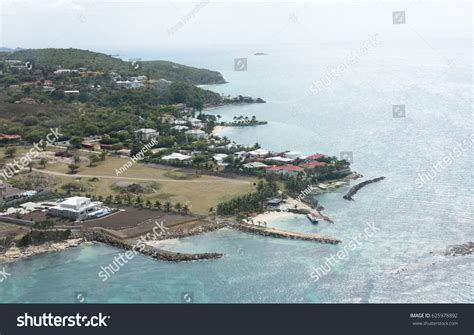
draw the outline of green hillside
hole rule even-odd
[[[50,49],[28,49],[0,55],[4,59],[12,59],[31,62],[33,67],[45,70],[47,72],[51,72],[55,70],[59,67],[73,69],[81,68],[86,68],[93,71],[116,72],[123,76],[142,75],[149,76],[150,79],[164,79],[172,81],[184,81],[195,85],[206,84],[214,84],[225,83],[225,80],[219,72],[195,68],[179,64],[166,61],[143,61],[132,65],[132,63],[100,53],[77,49]]]

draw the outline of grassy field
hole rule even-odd
[[[188,204],[192,212],[202,214],[208,213],[210,207],[214,207],[221,202],[251,192],[253,188],[253,183],[257,181],[251,178],[236,180],[203,175],[199,176],[181,171],[162,170],[141,164],[135,164],[122,174],[117,176],[115,171],[128,161],[126,158],[107,157],[105,161],[101,162],[96,166],[90,167],[83,164],[75,174],[70,174],[66,163],[49,163],[45,169],[37,169],[37,173],[46,173],[54,176],[61,181],[55,188],[64,192],[63,185],[73,183],[77,183],[80,189],[85,189],[81,194],[89,193],[104,196],[119,194],[116,184],[127,182],[145,186],[146,192],[139,195],[145,200],[158,200],[162,202],[167,201],[174,203]],[[149,187],[150,183],[154,187]]]

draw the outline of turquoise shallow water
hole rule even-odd
[[[165,242],[170,250],[223,252],[226,256],[221,260],[180,264],[164,263],[139,255],[103,284],[97,275],[100,267],[108,264],[119,250],[103,245],[84,246],[59,253],[36,256],[7,266],[7,271],[13,275],[0,284],[0,302],[73,302],[75,292],[85,292],[89,302],[155,302],[180,303],[183,293],[191,291],[196,302],[474,302],[473,264],[474,256],[448,257],[439,255],[447,246],[473,240],[472,147],[467,146],[465,152],[420,189],[415,181],[419,174],[430,170],[433,163],[449,155],[458,142],[468,139],[472,132],[472,86],[471,45],[459,44],[456,48],[436,46],[436,51],[423,46],[382,43],[315,96],[309,90],[312,81],[322,77],[350,53],[355,45],[326,45],[318,47],[265,47],[268,56],[253,56],[254,48],[212,49],[193,52],[152,52],[148,58],[167,58],[174,61],[221,71],[229,84],[208,87],[218,92],[263,97],[267,104],[225,107],[211,111],[229,120],[236,115],[256,116],[270,124],[257,127],[225,130],[223,134],[239,143],[260,143],[264,148],[278,150],[290,149],[309,153],[320,152],[338,155],[340,151],[352,151],[354,158],[353,168],[368,178],[387,176],[384,181],[369,186],[358,193],[353,203],[341,199],[347,188],[317,197],[335,223],[313,226],[304,217],[278,221],[273,225],[290,230],[323,233],[341,238],[345,243],[337,246],[264,238],[227,230],[218,231],[178,241]],[[354,249],[326,275],[316,282],[310,276],[312,268],[324,264],[325,259],[340,250],[366,227],[369,222],[379,228],[375,235]],[[249,67],[247,72],[233,72],[233,56],[248,56]],[[406,104],[406,118],[392,119],[392,104]]]

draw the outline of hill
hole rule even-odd
[[[116,72],[124,76],[132,76],[145,75],[152,79],[164,79],[172,81],[182,81],[197,85],[226,83],[220,72],[204,69],[200,69],[166,61],[154,60],[156,61],[142,61],[135,63],[126,61],[101,53],[77,49],[57,49],[49,48],[47,49],[28,49],[16,51],[6,54],[5,59],[12,59],[30,62],[34,68],[39,68],[51,72],[61,67],[67,69],[87,68],[92,71],[112,72]]]

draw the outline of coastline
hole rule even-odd
[[[211,133],[211,134],[215,136],[220,136],[220,132],[221,133],[227,128],[229,128],[229,126],[216,125],[216,127],[215,125]]]
[[[5,263],[10,263],[27,258],[32,256],[50,252],[59,252],[73,247],[77,247],[83,244],[88,243],[85,238],[73,238],[60,242],[50,243],[46,243],[39,245],[33,245],[23,248],[18,248],[17,246],[13,246],[7,249],[4,253],[0,255],[0,262]]]

